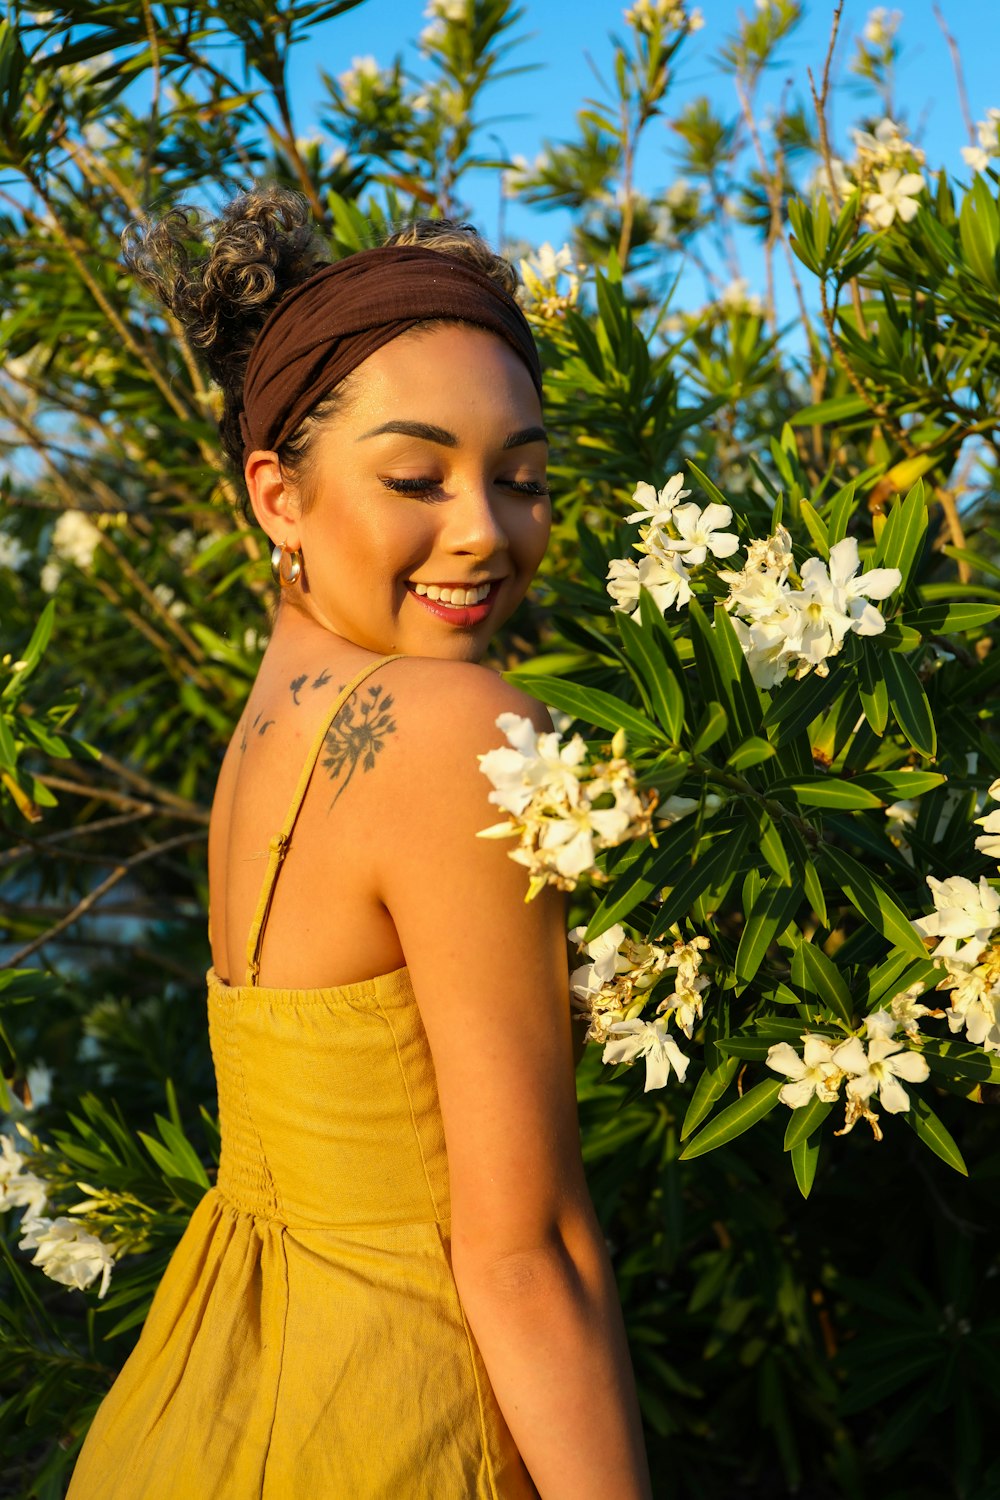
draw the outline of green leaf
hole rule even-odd
[[[821,923],[825,927],[829,926],[828,915],[820,877],[811,857],[804,862],[804,885],[805,893]]]
[[[763,708],[759,692],[753,680],[746,657],[729,615],[721,604],[716,604],[711,638],[719,674],[725,694],[731,722],[736,730],[745,736],[758,734],[763,725]]]
[[[927,528],[927,509],[923,481],[918,479],[903,501],[894,504],[882,529],[875,551],[872,567],[898,568],[902,575],[901,585],[883,608],[891,608],[891,598],[905,596],[906,589]]]
[[[791,1149],[790,1158],[796,1182],[804,1199],[808,1198],[814,1181],[820,1150],[820,1142],[809,1138],[802,1138]]]
[[[719,834],[709,849],[696,857],[694,865],[681,877],[665,899],[649,930],[651,939],[662,935],[683,915],[704,892],[715,889],[724,882],[738,869],[751,835],[751,825],[747,819],[736,823],[731,832]]]
[[[691,865],[691,852],[697,833],[696,821],[692,816],[659,835],[665,846],[655,851],[649,846],[639,860],[616,880],[598,906],[586,930],[585,941],[591,942],[616,923],[625,919],[640,904],[665,887],[673,887]]]
[[[740,939],[734,965],[737,976],[745,983],[749,983],[757,972],[771,942],[777,933],[784,930],[801,900],[801,891],[797,884],[785,885],[777,875],[770,875],[764,882],[754,906],[748,914]]]
[[[784,1138],[784,1150],[790,1150],[802,1141],[806,1140],[818,1130],[833,1108],[833,1102],[821,1100],[815,1093],[811,1100],[805,1105],[792,1110]]]
[[[856,494],[857,480],[850,480],[831,500],[828,507],[828,533],[831,547],[844,538],[847,533],[848,524],[858,504],[858,498]],[[857,398],[840,398],[855,401]]]
[[[712,1118],[702,1131],[690,1141],[680,1155],[680,1160],[691,1160],[721,1147],[747,1131],[768,1115],[778,1103],[778,1094],[785,1080],[775,1078],[762,1081],[741,1098]]]
[[[638,710],[626,704],[611,694],[597,688],[585,687],[554,677],[543,676],[520,678],[504,672],[505,679],[513,682],[531,696],[548,705],[569,713],[583,721],[614,732],[621,728],[631,740],[643,744],[663,742],[663,732]]]
[[[853,395],[846,395],[836,397],[808,406],[791,418],[791,426],[796,427],[832,424],[849,420],[855,417],[869,415],[870,409],[868,403]]]
[[[681,1127],[680,1140],[684,1140],[707,1118],[718,1099],[726,1092],[737,1072],[740,1060],[735,1056],[727,1056],[713,1069],[706,1068],[701,1075],[694,1090]]]
[[[1000,615],[1000,606],[973,602],[953,602],[944,599],[906,612],[903,618],[903,623],[924,635],[959,633],[988,624]]]
[[[944,1077],[979,1083],[1000,1084],[1000,1054],[995,1052],[989,1053],[982,1048],[963,1040],[943,1040],[927,1037],[919,1050],[932,1072]]]
[[[803,941],[797,944],[792,958],[791,971],[792,981],[805,996],[814,996],[823,1007],[831,1011],[850,1028],[853,1024],[855,1006],[841,972],[828,956],[814,943]]]
[[[971,190],[965,195],[959,215],[959,233],[964,258],[969,268],[977,279],[995,293],[1000,291],[996,260],[998,239],[1000,235],[1000,217],[991,193],[982,177],[978,174],[974,177]]]
[[[758,811],[759,825],[758,841],[761,853],[767,865],[784,886],[789,886],[792,881],[792,868],[779,831],[767,811],[762,808]]]
[[[873,732],[879,737],[883,735],[888,722],[889,696],[885,678],[881,669],[882,653],[877,653],[868,641],[863,641],[858,680],[859,695],[865,716]]]
[[[648,695],[652,713],[672,743],[678,743],[682,732],[684,713],[684,699],[680,686],[668,666],[652,632],[636,622],[623,612],[618,611],[616,617],[626,656],[638,672]]]
[[[808,499],[803,498],[800,502],[800,515],[810,535],[817,553],[824,559],[829,558],[830,546],[827,526]]]
[[[686,465],[687,470],[711,503],[715,503],[729,507],[730,503],[725,496],[714,483],[694,462],[689,459]]]
[[[55,616],[55,599],[50,599],[39,616],[27,646],[21,658],[25,664],[6,684],[1,696],[13,696],[37,666],[42,657],[52,635]]]
[[[882,656],[889,699],[898,724],[909,743],[922,754],[932,757],[936,754],[937,743],[936,728],[926,694],[912,666],[905,657],[896,653],[887,653]]]
[[[736,771],[743,771],[775,756],[775,747],[767,740],[756,736],[752,736],[740,744],[728,757],[726,763],[727,768]]]
[[[719,740],[726,732],[728,725],[728,717],[726,709],[720,703],[712,702],[707,705],[695,734],[691,747],[692,754],[701,754]]]
[[[773,739],[778,746],[783,745],[807,728],[810,723],[831,704],[843,689],[843,677],[835,666],[825,678],[812,673],[800,680],[785,681],[772,691],[773,695],[764,719],[764,728],[778,730]]]
[[[15,771],[17,766],[17,745],[5,716],[0,715],[0,766],[10,771]]]
[[[911,925],[909,919],[888,890],[854,858],[844,851],[825,843],[819,852],[822,861],[828,871],[840,884],[847,897],[868,923],[891,943],[915,957],[926,958],[926,950],[919,935]]]
[[[968,1176],[968,1170],[961,1153],[952,1136],[921,1095],[909,1091],[910,1108],[902,1114],[902,1119],[911,1127],[922,1142],[948,1165],[964,1176]]]
[[[802,805],[835,810],[848,811],[878,808],[883,805],[881,797],[852,781],[829,776],[822,776],[793,782],[790,787]],[[772,788],[772,795],[777,795],[776,790]]]
[[[885,803],[897,800],[917,798],[945,783],[948,779],[943,773],[914,769],[903,771],[881,771],[863,772],[853,778],[852,783],[872,793]]]

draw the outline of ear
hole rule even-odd
[[[253,450],[247,459],[244,469],[244,476],[254,514],[263,529],[273,542],[280,542],[295,550],[299,549],[298,523],[300,511],[297,493],[283,478],[276,452],[263,450]]]

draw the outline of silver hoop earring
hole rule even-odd
[[[293,584],[298,580],[302,570],[302,556],[301,551],[288,547],[283,543],[279,542],[274,545],[271,555],[271,569],[274,580],[282,587]]]

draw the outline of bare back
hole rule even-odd
[[[404,966],[404,959],[392,919],[376,893],[375,853],[385,824],[384,777],[379,776],[379,755],[405,730],[400,722],[416,705],[400,705],[395,691],[402,662],[386,662],[359,686],[330,723],[331,710],[344,685],[377,656],[358,647],[323,642],[304,652],[300,640],[293,654],[274,648],[266,657],[223,760],[212,808],[209,838],[210,926],[213,968],[222,980],[234,984],[244,983],[247,939],[265,872],[271,837],[281,828],[312,742],[325,723],[331,726],[305,795],[267,921],[257,981],[263,986],[310,988],[346,984]]]

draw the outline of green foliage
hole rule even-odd
[[[1000,596],[996,500],[1000,195],[993,167],[960,184],[932,171],[898,131],[856,151],[838,187],[812,108],[791,96],[766,127],[757,92],[801,16],[790,0],[753,11],[717,49],[735,88],[731,112],[679,94],[695,19],[684,6],[634,6],[570,135],[530,164],[500,161],[482,109],[492,83],[521,70],[530,7],[489,0],[437,7],[413,70],[398,57],[324,77],[319,132],[303,138],[288,80],[290,55],[327,39],[356,0],[149,5],[67,0],[44,11],[14,3],[0,23],[0,445],[0,795],[6,960],[0,975],[0,1096],[5,1136],[46,1184],[51,1211],[77,1216],[116,1256],[106,1297],[52,1283],[17,1246],[19,1207],[0,1216],[0,1492],[57,1498],[96,1405],[130,1350],[171,1251],[218,1165],[218,1134],[203,1011],[206,828],[215,774],[268,641],[266,546],[244,519],[214,436],[216,401],[181,330],[138,296],[118,266],[118,231],[154,203],[221,201],[256,175],[302,190],[337,254],[351,253],[413,214],[463,214],[472,173],[494,170],[522,203],[573,210],[572,263],[549,276],[537,260],[528,304],[544,362],[556,526],[536,591],[496,642],[493,664],[599,741],[622,729],[639,788],[679,811],[598,860],[602,880],[571,903],[590,943],[619,923],[653,944],[709,937],[703,1010],[682,1040],[686,1077],[644,1094],[640,1068],[605,1069],[591,1044],[578,1073],[585,1162],[623,1297],[659,1495],[984,1498],[1000,1489],[989,1424],[1000,1313],[994,1234],[1000,1057],[933,1014],[919,1018],[926,1081],[905,1084],[908,1110],[883,1114],[881,1144],[823,1097],[789,1110],[768,1053],[809,1033],[835,1047],[913,986],[932,1012],[942,971],[912,923],[931,909],[926,876],[998,879],[973,842],[985,788],[1000,772],[996,722]],[[863,570],[898,568],[881,635],[849,634],[827,668],[761,686],[747,658],[719,561],[694,568],[692,602],[665,609],[642,587],[635,612],[610,609],[608,566],[633,555],[637,482],[659,487],[682,470],[698,504],[730,505],[741,548],[789,528],[793,574],[855,541]],[[738,279],[740,233],[796,265],[796,328]],[[897,44],[891,16],[851,65],[889,115]],[[880,225],[870,202],[885,167],[925,176],[914,215]],[[639,190],[637,158],[664,127],[684,176]],[[705,278],[705,305],[679,307],[684,258]]]

